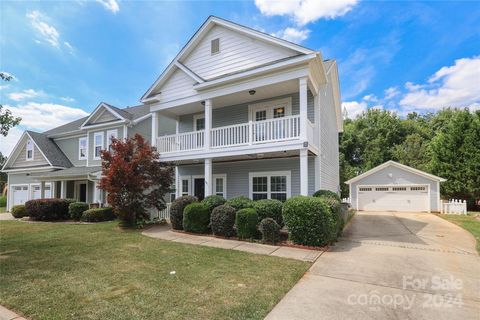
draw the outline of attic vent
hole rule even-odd
[[[220,52],[220,51],[219,44],[220,46],[219,40],[221,39],[217,38],[212,40],[211,41],[211,53],[212,55]]]

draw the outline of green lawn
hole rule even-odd
[[[186,245],[144,237],[138,231],[120,231],[115,222],[81,225],[1,221],[0,229],[0,304],[35,319],[262,319],[308,269],[311,264],[299,261],[200,246]],[[176,275],[170,275],[170,271],[176,271]]]
[[[480,216],[480,213],[476,212],[468,212],[468,215],[439,215],[443,218],[456,224],[460,226],[471,233],[475,237],[477,241],[477,250],[480,254],[480,220],[478,220],[478,216]]]
[[[6,207],[0,207],[0,213],[2,213],[6,212]]]

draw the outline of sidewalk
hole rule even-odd
[[[11,311],[0,305],[0,320],[26,320],[25,318]]]
[[[260,254],[280,257],[293,259],[310,262],[314,262],[324,252],[322,251],[296,248],[261,244],[257,243],[217,238],[210,236],[193,235],[185,233],[172,231],[169,225],[165,225],[161,226],[155,226],[142,232],[143,235],[154,238],[182,243],[192,244],[218,248],[242,251],[256,254]]]

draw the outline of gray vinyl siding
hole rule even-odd
[[[159,136],[175,134],[176,132],[176,121],[169,118],[165,117],[160,114],[159,113],[158,122],[158,134]]]
[[[128,128],[128,129],[127,133],[129,139],[130,138],[134,137],[137,133],[143,136],[146,140],[150,142],[151,140],[151,131],[152,123],[151,118],[147,118],[133,126],[134,127]]]
[[[86,166],[86,159],[84,160],[79,160],[79,141],[80,137],[72,137],[74,138],[55,140],[54,141],[57,145],[63,152],[74,166]],[[86,135],[86,133],[84,137],[88,136]]]
[[[361,185],[380,185],[403,184],[418,184],[429,185],[430,191],[430,197],[431,211],[440,211],[438,200],[439,198],[439,191],[437,187],[437,181],[432,180],[420,175],[392,166],[388,166],[356,182],[351,184],[351,194],[350,196],[352,205],[356,208],[357,198],[357,187]],[[390,178],[389,174],[393,175]]]
[[[9,185],[20,184],[26,184],[35,183],[39,183],[39,181],[35,179],[37,178],[30,176],[32,175],[27,175],[27,173],[9,173],[8,175],[8,179]]]
[[[118,118],[111,113],[109,111],[105,110],[102,115],[98,118],[91,122],[92,124],[96,124],[108,122],[112,121],[119,120]]]
[[[330,79],[328,84],[322,87],[319,92],[320,114],[320,149],[321,155],[320,159],[321,163],[321,171],[320,188],[323,189],[335,192],[339,192],[339,140],[338,129],[336,120],[335,105],[333,98],[332,79]]]
[[[300,195],[300,159],[297,157],[295,158],[261,159],[257,160],[217,163],[213,163],[212,174],[226,174],[227,184],[227,198],[237,197],[243,195],[249,197],[249,172],[256,172],[281,171],[291,171],[291,196]],[[204,175],[204,164],[179,166],[179,176]],[[308,173],[309,183],[309,195],[313,194],[314,190],[314,157],[309,157]]]
[[[123,139],[123,125],[121,126],[112,127],[108,128],[99,130],[91,131],[89,132],[88,147],[89,150],[88,155],[89,161],[88,165],[91,166],[100,166],[101,164],[101,160],[94,160],[94,135],[97,132],[103,132],[104,136],[104,149],[108,148],[108,143],[107,131],[117,129],[118,137],[119,139]]]
[[[248,105],[260,103],[279,99],[288,98],[292,98],[292,115],[299,115],[299,93],[294,93],[294,94],[279,96],[271,98],[235,105],[217,108],[212,109],[212,126],[213,128],[239,124],[248,122]],[[179,132],[181,133],[193,131],[193,118],[195,114],[187,114],[179,117]],[[307,99],[307,118],[314,124],[314,98],[310,90],[308,90]]]
[[[19,168],[39,166],[45,165],[48,166],[49,164],[38,148],[37,148],[35,144],[34,145],[34,159],[32,160],[27,161],[26,158],[26,144],[27,140],[26,138],[20,146],[20,151],[14,162],[8,167],[13,168]]]

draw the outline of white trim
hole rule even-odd
[[[56,138],[48,136],[50,138],[54,139],[54,141],[59,141],[66,140],[70,139],[77,138],[85,136],[85,132],[75,135],[62,137]]]
[[[107,105],[107,104],[103,102],[99,104],[95,109],[89,116],[82,124],[79,129],[83,129],[88,126],[90,128],[97,126],[95,125],[87,125],[88,122],[93,118],[100,108],[103,108],[107,110],[119,119],[126,121],[127,119],[123,117],[114,110]],[[99,124],[102,125],[104,124]]]
[[[93,160],[101,160],[101,156],[99,155],[98,157],[96,154],[96,149],[99,145],[101,148],[100,150],[104,150],[104,132],[102,131],[98,131],[100,132],[94,132],[93,151]],[[101,145],[97,144],[96,138],[97,136],[100,137],[101,135]]]
[[[388,161],[362,174],[347,181],[345,181],[346,184],[350,184],[358,181],[366,177],[387,167],[391,165],[396,167],[424,177],[432,180],[442,182],[446,181],[446,179],[427,173],[420,170],[416,169],[410,167],[391,160]]]
[[[12,159],[16,159],[18,156],[18,154],[16,156],[15,153],[18,153],[19,153],[18,148],[20,145],[25,135],[26,135],[30,138],[31,138],[27,133],[25,130],[22,135],[15,145],[10,154],[7,158],[7,160],[3,166],[2,167],[2,172],[6,172],[8,171],[4,171],[7,166],[7,165]]]
[[[281,99],[269,100],[262,102],[251,104],[248,105],[248,121],[255,121],[254,113],[257,111],[266,110],[266,119],[273,119],[273,111],[276,107],[280,107],[285,105],[285,116],[292,116],[292,99],[293,98],[289,97]]]
[[[82,126],[82,130],[88,129],[103,128],[105,129],[109,127],[117,126],[130,122],[127,120],[119,120],[115,121],[98,124],[90,125],[83,127]]]
[[[87,160],[88,156],[88,137],[86,136],[81,136],[83,137],[79,137],[78,142],[78,160]],[[83,158],[81,155],[81,141],[85,141],[85,155]]]
[[[33,161],[34,159],[35,143],[34,144],[33,139],[29,138],[31,139],[27,139],[25,147],[26,149],[26,161]],[[28,152],[31,151],[31,158],[28,157]],[[29,151],[29,146],[32,149],[30,150]]]
[[[196,120],[201,119],[205,119],[205,114],[203,113],[199,113],[201,114],[197,114],[193,115],[193,131],[200,131],[198,130],[197,129],[197,125]],[[203,130],[205,129],[200,129]]]
[[[41,188],[41,183],[30,183],[29,186],[29,200],[33,200],[33,187],[36,186],[40,186]],[[45,185],[46,188],[48,184],[49,188],[50,186],[50,198],[55,198],[53,192],[53,182],[46,182]],[[42,198],[37,198],[40,199]]]
[[[135,125],[151,117],[152,115],[152,113],[149,113],[145,115],[136,119],[135,119],[132,121],[134,125]]]
[[[191,188],[192,182],[192,176],[188,175],[184,176],[179,176],[179,196],[187,195],[191,195],[192,193],[192,186]],[[183,191],[183,180],[188,180],[188,191],[186,192]]]
[[[440,183],[441,182],[437,181],[437,210],[438,212],[442,212],[442,208],[440,207],[442,207],[440,190]]]
[[[74,199],[78,200],[76,201],[81,201],[80,198],[79,189],[79,185],[84,184],[86,185],[86,188],[85,203],[88,203],[88,180],[84,180],[84,179],[82,180],[78,180],[74,181]]]
[[[216,195],[217,194],[216,187],[216,179],[223,179],[223,189],[222,194],[223,192],[223,198],[227,199],[227,174],[213,174],[212,177],[212,182],[213,186],[212,195]]]
[[[199,83],[201,83],[205,82],[203,79],[196,74],[181,63],[178,61],[174,61],[176,67],[177,67],[185,73],[194,80]]]
[[[128,138],[128,127],[129,126],[125,125],[123,127],[123,139],[125,142]]]
[[[291,197],[291,171],[266,171],[262,172],[249,172],[249,179],[248,183],[249,187],[249,198],[253,200],[253,177],[267,177],[267,198],[271,200],[271,177],[274,176],[286,176],[286,197],[287,199]],[[282,193],[280,192],[274,192],[277,193]]]

